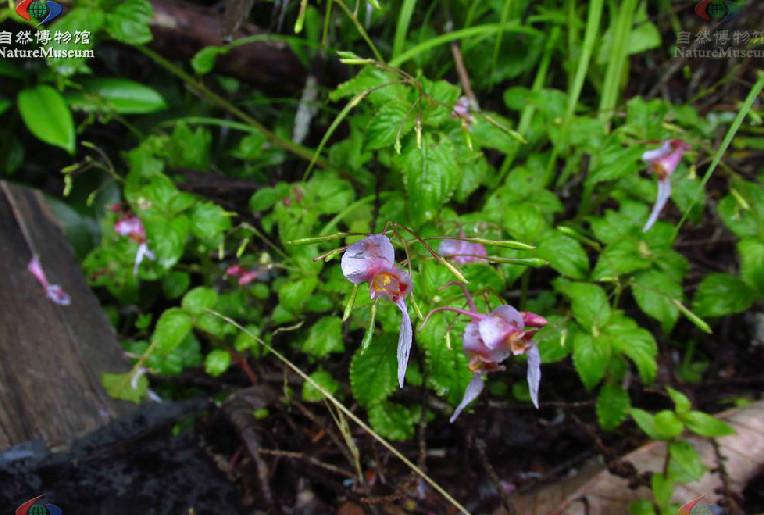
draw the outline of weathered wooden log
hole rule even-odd
[[[154,14],[151,24],[153,39],[151,46],[163,55],[174,59],[187,60],[194,56],[199,50],[207,46],[224,44],[223,37],[227,25],[231,25],[231,21],[226,21],[223,14],[204,6],[168,0],[152,0]],[[303,86],[307,72],[288,45],[282,41],[263,41],[248,44],[232,49],[228,54],[219,56],[216,61],[215,71],[252,83],[267,91],[278,92],[282,94],[297,90]],[[267,33],[253,25],[244,23],[233,34],[234,40],[247,36]]]
[[[127,371],[128,365],[114,332],[97,299],[89,288],[69,245],[41,195],[32,190],[0,182],[0,275],[3,279],[0,288],[0,450],[37,437],[53,448],[68,445],[74,438],[99,427],[132,409],[129,404],[111,399],[102,387],[100,373],[106,371]],[[35,253],[39,255],[40,262],[50,282],[59,284],[70,297],[70,305],[58,305],[47,298],[45,289],[27,268]]]

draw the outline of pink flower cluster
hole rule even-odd
[[[112,206],[111,210],[121,216],[114,224],[114,231],[118,234],[128,237],[139,245],[134,262],[133,274],[137,276],[140,263],[146,258],[153,260],[155,255],[149,249],[147,244],[145,228],[141,220],[135,215],[131,214],[127,211],[123,211],[120,204],[116,204]]]

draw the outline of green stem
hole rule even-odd
[[[313,161],[321,167],[329,166],[324,160],[314,156],[313,152],[307,148],[280,137],[265,127],[252,117],[224,98],[210,90],[200,81],[195,79],[180,68],[152,50],[144,46],[135,47],[166,70],[186,82],[212,103],[224,109],[238,118],[257,131],[264,135],[267,141],[274,145],[284,149],[301,158],[308,161]]]
[[[360,35],[366,42],[377,60],[384,63],[384,59],[372,41],[355,14],[351,11],[349,9],[342,0],[335,0],[335,1],[347,15],[355,26]]]
[[[617,101],[624,70],[628,61],[628,44],[632,26],[633,16],[637,6],[637,0],[624,0],[623,4],[617,9],[618,17],[612,31],[612,39],[611,56],[605,75],[599,110],[599,118],[605,125],[607,132],[610,128],[610,124]]]

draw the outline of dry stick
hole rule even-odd
[[[464,88],[465,94],[468,98],[472,107],[477,108],[477,100],[471,86],[471,84],[468,73],[464,64],[460,47],[459,42],[453,42],[451,45],[451,51],[458,75]]]
[[[354,478],[355,474],[342,468],[323,462],[313,457],[300,452],[271,449],[259,448],[259,453],[263,455],[269,455],[290,458],[305,461],[316,466],[349,478]]]
[[[727,459],[727,457],[723,455],[718,441],[714,438],[709,438],[710,442],[714,450],[717,466],[716,470],[722,482],[722,486],[724,497],[728,504],[729,511],[734,515],[742,514],[742,511],[733,497],[732,489],[730,485],[730,480],[728,472],[724,463]]]
[[[478,453],[479,459],[489,478],[501,499],[509,515],[519,515],[509,496],[502,486],[501,482],[495,470],[489,461],[486,455],[486,443],[481,439],[475,439],[475,447]]]
[[[374,431],[357,416],[335,398],[332,394],[310,377],[278,351],[255,334],[245,328],[229,317],[210,309],[204,310],[225,321],[259,341],[259,343],[291,369],[325,396],[340,411],[359,426],[384,447],[418,475],[464,515],[472,514],[442,487],[388,442]]]

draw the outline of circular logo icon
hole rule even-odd
[[[46,507],[44,505],[40,504],[34,504],[29,508],[28,515],[48,515],[48,511]]]
[[[722,0],[712,0],[708,5],[706,11],[710,17],[716,20],[720,20],[727,16],[728,12],[728,7],[726,2]]]
[[[47,5],[39,1],[34,1],[29,5],[28,10],[28,14],[37,21],[41,21],[45,19],[49,13],[49,9]]]

